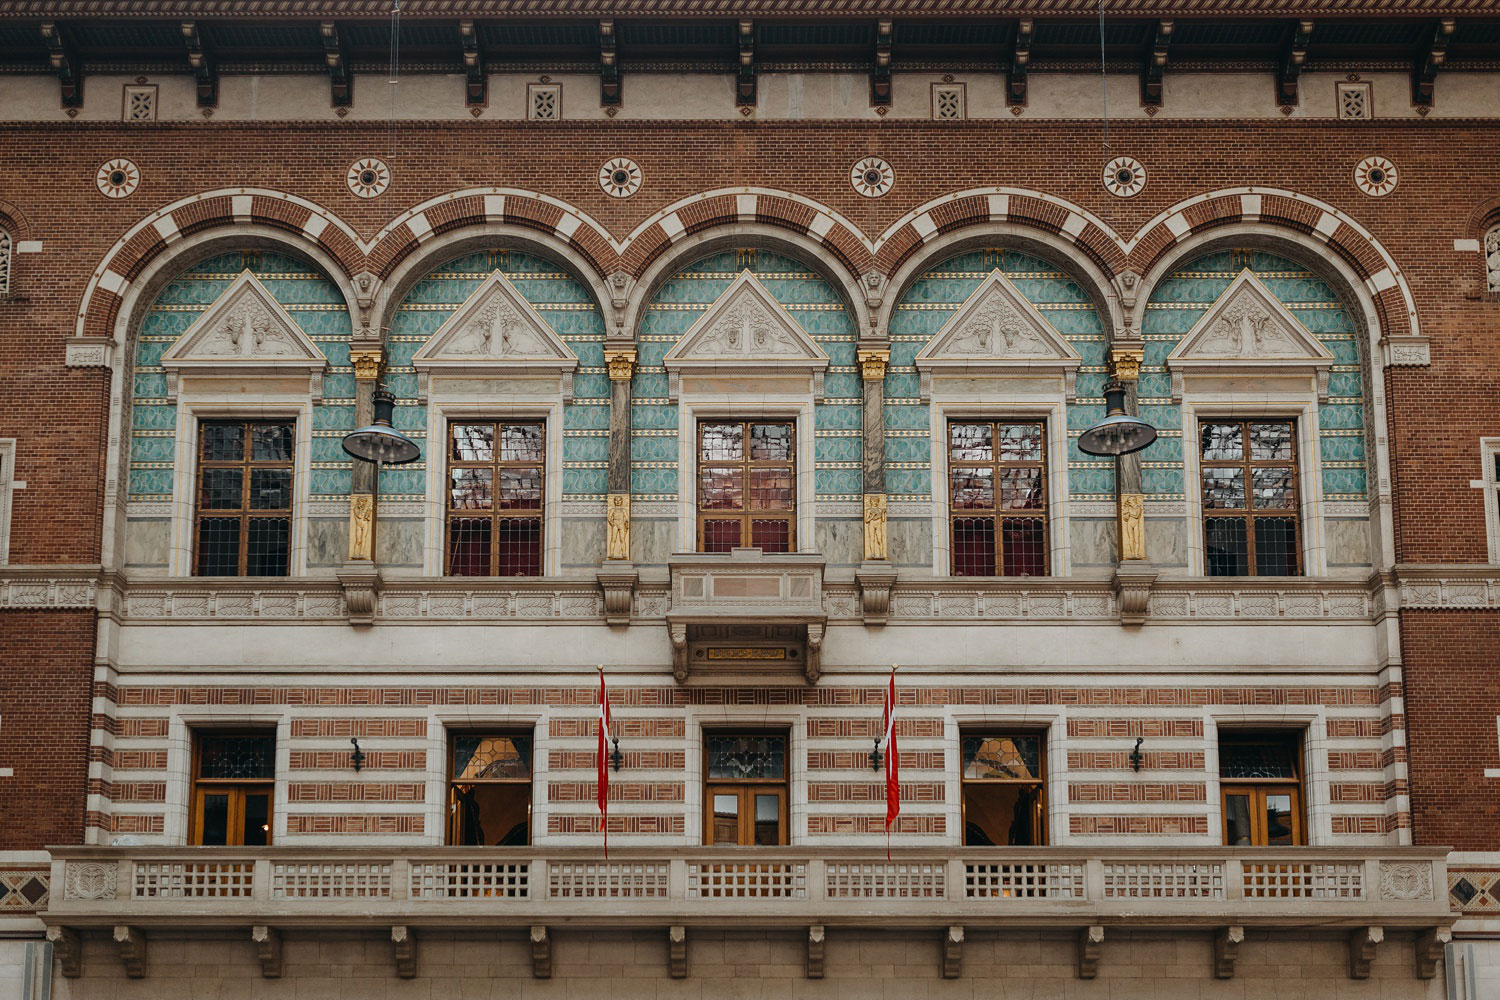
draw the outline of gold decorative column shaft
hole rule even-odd
[[[377,483],[373,464],[355,460],[352,475],[350,506],[348,559],[352,561],[373,561],[374,552]],[[355,426],[365,426],[373,421],[373,395],[377,386],[382,362],[382,349],[377,348],[351,349],[350,357],[356,380],[355,409]]]
[[[1117,518],[1120,561],[1144,561],[1146,557],[1144,518],[1144,498],[1139,454],[1118,457],[1116,464]],[[1136,411],[1136,388],[1143,357],[1143,349],[1117,348],[1110,352],[1114,378],[1125,385],[1127,412]]]
[[[872,349],[858,351],[858,360],[864,382],[863,479],[863,513],[864,535],[863,558],[867,561],[888,559],[887,516],[887,500],[884,471],[884,413],[883,386],[890,355],[889,349]]]
[[[636,359],[635,350],[605,350],[605,361],[611,383],[611,401],[608,474],[608,493],[606,507],[606,544],[605,559],[610,560],[630,560],[631,496],[630,465],[631,441],[631,385]]]

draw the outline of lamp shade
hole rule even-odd
[[[1118,381],[1112,381],[1105,386],[1107,414],[1103,420],[1082,432],[1077,443],[1081,451],[1095,456],[1120,456],[1144,449],[1156,439],[1157,431],[1153,426],[1137,417],[1126,414],[1124,408],[1125,389]]]
[[[374,422],[351,432],[342,439],[343,450],[352,456],[363,460],[385,464],[404,464],[420,458],[420,449],[416,442],[393,428],[391,420],[394,408],[394,396],[382,389],[373,393]]]

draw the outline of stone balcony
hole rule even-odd
[[[1230,975],[1245,927],[1334,931],[1348,936],[1351,976],[1364,975],[1387,931],[1416,947],[1416,974],[1430,976],[1458,914],[1448,909],[1446,851],[1432,848],[1151,849],[1139,848],[914,849],[885,852],[825,847],[820,858],[807,849],[618,849],[607,862],[595,848],[296,848],[78,847],[53,849],[51,902],[41,914],[68,976],[80,973],[80,934],[103,931],[113,937],[131,974],[145,975],[145,944],[154,933],[251,933],[268,975],[279,958],[280,935],[331,929],[390,931],[396,972],[409,967],[423,931],[525,930],[538,954],[551,947],[549,927],[629,929],[661,928],[673,955],[691,928],[755,928],[808,934],[810,965],[828,928],[931,929],[957,964],[965,924],[1021,932],[1042,930],[1078,935],[1080,976],[1092,978],[1111,927],[1212,931],[1217,973]]]

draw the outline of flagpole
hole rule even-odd
[[[601,830],[603,838],[604,859],[608,859],[608,817],[607,813],[609,774],[607,751],[610,723],[610,715],[605,684],[604,667],[600,662],[598,669],[600,682],[599,703],[599,733],[597,743],[597,802],[601,815]]]
[[[891,828],[894,821],[899,817],[900,809],[899,766],[895,724],[896,694],[895,681],[897,664],[893,663],[886,698],[885,724],[886,758],[886,795],[887,811],[885,825],[887,840],[887,859],[891,859]]]

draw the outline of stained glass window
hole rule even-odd
[[[10,233],[0,228],[0,295],[8,294],[10,285],[12,253],[12,239]]]
[[[1231,846],[1271,846],[1304,844],[1300,770],[1301,743],[1296,733],[1280,732],[1263,733],[1231,732],[1220,736],[1219,762],[1225,843]]]
[[[785,774],[785,756],[786,738],[779,736],[751,736],[715,735],[708,738],[708,774],[711,779],[747,780],[754,779],[782,779]]]
[[[794,425],[789,422],[738,422],[714,421],[699,424],[698,515],[700,552],[727,552],[737,547],[757,547],[766,552],[789,552],[795,549],[795,490]]]
[[[464,780],[495,779],[529,779],[531,775],[531,738],[524,736],[459,735],[454,737],[454,778]]]
[[[454,576],[539,576],[542,570],[544,463],[544,425],[539,422],[466,422],[451,424],[447,492],[447,574]]]
[[[786,759],[787,737],[775,734],[710,732],[705,734],[705,842],[712,845],[739,846],[775,846],[786,842]]]
[[[1207,576],[1284,576],[1300,574],[1299,507],[1295,426],[1292,421],[1211,421],[1200,423],[1201,480]]]
[[[964,844],[970,846],[1033,846],[1047,843],[1042,733],[975,731],[961,735],[962,770],[961,775],[964,833]]]
[[[976,736],[964,736],[962,741],[964,766],[963,775],[965,779],[1019,779],[1034,780],[1040,776],[1041,737],[1037,735]]]
[[[1045,576],[1048,563],[1046,512],[1045,424],[1038,422],[953,421],[949,426],[950,523],[952,547],[952,574],[958,576]]]
[[[202,732],[196,738],[190,838],[193,844],[235,846],[262,846],[271,843],[275,768],[275,739],[271,734],[251,733]]]
[[[473,846],[515,846],[529,843],[532,796],[532,761],[533,739],[530,734],[485,732],[481,733],[455,733],[451,738],[449,797],[448,844]]]

